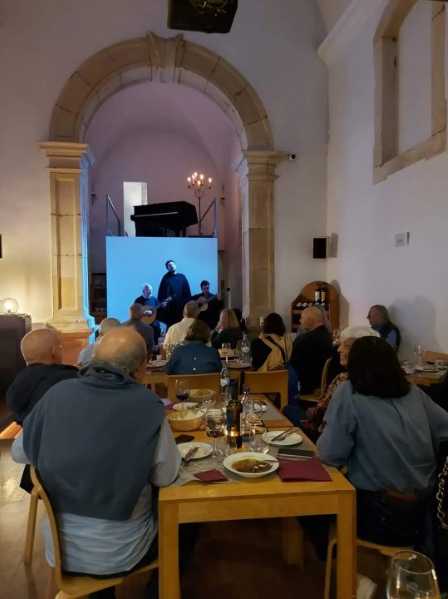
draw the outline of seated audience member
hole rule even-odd
[[[347,476],[357,490],[358,536],[370,541],[390,545],[413,545],[421,540],[427,502],[435,482],[437,454],[439,443],[448,439],[448,414],[438,406],[421,390],[407,381],[393,349],[383,338],[365,337],[355,341],[348,356],[348,381],[339,386],[325,414],[326,425],[317,443],[321,459],[328,464],[347,467]]]
[[[91,343],[81,350],[78,359],[78,366],[82,368],[88,365],[92,358],[93,351],[95,347],[95,343]],[[120,326],[120,321],[115,318],[104,318],[101,323],[98,330],[98,336],[96,342],[105,334],[110,330],[115,327]]]
[[[335,377],[329,378],[327,386],[317,405],[308,409],[306,413],[306,419],[301,423],[308,436],[315,442],[323,430],[323,422],[327,408],[336,390],[341,384],[347,380],[348,375],[346,370],[349,352],[356,339],[368,336],[379,337],[379,333],[368,327],[360,327],[348,327],[341,332],[340,339],[340,343],[338,347],[339,358],[339,362],[342,369]]]
[[[147,311],[152,313],[158,306],[157,298],[152,295],[153,291],[153,287],[149,284],[145,283],[142,289],[142,295],[136,298],[134,302],[136,304],[141,304],[144,308],[144,315]],[[159,320],[155,320],[151,325],[153,329],[154,333],[154,341],[156,345],[162,332],[162,328],[161,324]]]
[[[175,348],[167,365],[166,370],[168,374],[195,374],[221,372],[222,367],[221,360],[218,351],[213,347],[208,346],[210,335],[210,331],[207,325],[202,321],[197,319],[191,324],[183,343]]]
[[[198,318],[206,323],[211,330],[215,328],[219,319],[219,316],[222,305],[221,301],[217,295],[210,293],[210,282],[204,279],[200,284],[201,289],[201,293],[192,296],[192,300],[196,301],[201,309]]]
[[[310,307],[303,310],[301,317],[301,326],[304,332],[294,340],[290,363],[297,375],[300,386],[300,394],[310,394],[320,387],[322,371],[326,361],[332,354],[332,336],[324,322],[324,314],[318,307]]]
[[[401,341],[401,336],[399,328],[391,321],[387,308],[382,305],[374,305],[369,310],[367,317],[371,327],[380,334],[380,336],[386,340],[395,350],[399,349]]]
[[[63,380],[78,377],[78,369],[73,366],[62,364],[62,342],[60,334],[54,328],[43,328],[34,330],[26,334],[21,341],[21,351],[27,366],[20,371],[7,391],[6,398],[7,405],[12,412],[17,423],[22,424],[25,418],[50,387]]]
[[[154,345],[154,332],[151,326],[146,324],[142,320],[144,313],[144,308],[141,304],[135,303],[131,305],[129,310],[130,314],[130,319],[122,324],[123,326],[132,327],[140,334],[145,341],[148,355],[150,356]]]
[[[157,529],[152,507],[153,488],[171,484],[178,474],[181,459],[170,428],[164,416],[164,407],[160,399],[138,382],[144,377],[146,362],[146,346],[141,336],[130,327],[119,327],[108,332],[96,346],[91,364],[77,379],[62,382],[50,389],[25,421],[23,433],[12,445],[12,454],[15,461],[27,462],[35,466],[57,514],[63,552],[63,570],[68,573],[77,573],[102,577],[126,573],[140,563],[152,560],[157,554],[156,539]],[[48,522],[44,522],[44,534],[47,560],[52,567],[54,560]]]
[[[215,330],[212,334],[212,338],[211,341],[214,348],[220,349],[224,343],[230,343],[232,349],[235,349],[238,343],[242,338],[242,333],[240,324],[234,310],[230,309],[223,309],[221,312],[218,324]]]
[[[191,300],[184,305],[183,312],[183,317],[181,321],[172,325],[167,332],[164,341],[164,348],[172,346],[176,346],[183,342],[190,327],[199,315],[199,306],[195,301]]]
[[[263,330],[259,337],[253,341],[251,345],[252,363],[253,368],[258,371],[264,372],[286,368],[291,356],[292,348],[292,341],[290,336],[286,334],[286,329],[283,320],[279,314],[275,313],[271,313],[263,320]]]

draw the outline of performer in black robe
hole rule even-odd
[[[159,303],[166,302],[166,306],[161,311],[159,318],[169,326],[180,321],[182,318],[184,304],[190,300],[191,296],[190,286],[185,275],[176,272],[176,263],[172,260],[168,260],[165,265],[168,272],[162,277],[159,287],[158,294],[158,299]]]

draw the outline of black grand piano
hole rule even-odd
[[[196,208],[194,205],[184,201],[171,202],[134,206],[134,213],[131,217],[135,224],[136,236],[185,236],[187,227],[198,223]]]

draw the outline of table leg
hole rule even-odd
[[[356,574],[357,570],[356,555],[356,496],[354,492],[350,493],[341,494],[339,498],[339,512],[337,515],[337,599],[356,599]]]
[[[164,504],[159,502],[159,577],[160,599],[181,599],[180,584],[179,559],[179,535],[178,508],[176,504]]]
[[[302,527],[297,518],[282,518],[281,521],[282,548],[283,558],[288,565],[298,565],[302,571],[304,567],[304,536]]]

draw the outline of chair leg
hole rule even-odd
[[[326,563],[325,570],[325,578],[324,595],[324,599],[330,599],[331,584],[332,570],[333,557],[334,551],[336,544],[334,540],[330,540],[328,544]]]
[[[32,560],[34,543],[36,523],[38,504],[38,497],[33,488],[30,497],[30,501],[27,525],[25,546],[24,553],[24,564],[30,564]]]

